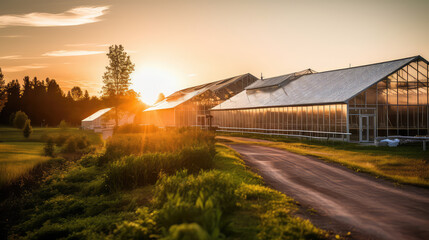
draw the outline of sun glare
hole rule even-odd
[[[162,68],[156,67],[151,67],[147,66],[136,70],[131,76],[132,80],[132,87],[136,92],[140,93],[140,97],[143,102],[150,105],[154,103],[157,99],[159,94],[161,92],[166,96],[170,94],[179,87],[178,82],[178,78],[174,74],[167,70]]]

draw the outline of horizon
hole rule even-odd
[[[266,78],[277,76],[310,68],[320,72],[387,61],[419,55],[424,58],[429,56],[429,47],[425,40],[429,35],[429,30],[425,25],[429,20],[429,16],[425,13],[429,6],[429,2],[418,0],[404,2],[398,1],[330,1],[326,2],[310,1],[296,3],[291,1],[241,1],[233,2],[221,1],[216,3],[193,1],[187,1],[179,3],[166,1],[152,2],[131,0],[121,4],[111,1],[92,0],[88,1],[59,2],[41,1],[36,4],[28,0],[0,3],[0,64],[7,82],[17,79],[21,82],[24,76],[55,79],[65,92],[75,86],[79,86],[93,95],[98,95],[102,85],[102,75],[108,60],[106,54],[109,45],[122,44],[131,57],[131,61],[136,65],[132,78],[132,89],[141,94],[142,101],[151,105],[161,92],[166,96],[180,89],[248,73],[258,77],[262,74]]]

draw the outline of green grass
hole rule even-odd
[[[49,159],[49,157],[43,156],[43,149],[47,136],[55,136],[61,134],[84,134],[88,136],[92,142],[99,142],[99,136],[96,134],[88,132],[83,132],[76,128],[63,129],[57,128],[33,128],[33,134],[28,139],[24,137],[21,130],[9,127],[0,127],[0,188],[13,182],[13,181],[29,172],[33,167]]]
[[[327,161],[339,163],[353,170],[360,172],[366,172],[398,183],[429,187],[429,153],[422,151],[422,144],[413,144],[400,146],[396,148],[384,147],[368,146],[352,143],[317,141],[302,140],[291,138],[287,138],[276,136],[265,136],[254,134],[221,134],[224,136],[233,136],[254,138],[268,140],[273,142],[258,142],[250,140],[245,140],[229,139],[234,142],[249,144],[255,144],[283,149],[303,155],[307,155],[314,156]]]
[[[49,159],[49,157],[41,156],[43,149],[44,144],[40,142],[2,142],[0,145],[0,187],[10,184],[14,180],[30,171],[35,165],[45,161]]]
[[[217,239],[225,235],[226,239],[322,239],[328,237],[326,232],[315,227],[309,221],[293,216],[299,207],[294,200],[265,186],[261,177],[248,169],[236,152],[222,144],[216,144],[217,153],[213,160],[213,169],[193,174],[182,171],[168,175],[163,172],[155,185],[137,185],[132,188],[109,191],[105,182],[109,164],[99,164],[103,154],[85,156],[76,162],[70,162],[66,170],[58,169],[45,179],[41,186],[18,199],[11,199],[0,204],[0,210],[5,210],[0,219],[7,218],[14,224],[3,226],[3,230],[8,229],[10,239],[50,239],[54,238],[71,239],[174,239]],[[200,236],[200,238],[188,238],[191,236]],[[15,216],[16,220],[11,220],[10,216]],[[181,236],[186,238],[176,238]]]

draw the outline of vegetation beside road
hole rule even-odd
[[[294,200],[265,186],[260,176],[248,170],[244,163],[235,152],[224,145],[215,143],[213,134],[206,132],[189,129],[181,129],[132,134],[116,134],[107,143],[105,152],[87,155],[75,162],[71,162],[65,171],[59,170],[47,178],[39,189],[27,193],[25,197],[6,201],[1,205],[1,209],[14,209],[15,220],[13,226],[7,226],[9,237],[16,239],[50,239],[54,238],[73,239],[103,238],[110,239],[246,239],[322,239],[328,236],[326,232],[315,227],[309,221],[293,216],[298,207]]]
[[[244,137],[249,138],[267,140],[272,142],[256,141],[252,141],[252,139],[228,139],[234,142],[248,144],[256,144],[265,146],[278,148],[303,155],[307,155],[314,156],[327,161],[339,163],[357,172],[366,172],[372,174],[377,177],[381,177],[401,184],[410,184],[425,187],[429,187],[429,153],[422,151],[421,144],[416,144],[402,145],[396,148],[384,147],[368,146],[352,143],[314,140],[306,140],[276,136],[270,136],[254,134],[221,133],[220,136]]]

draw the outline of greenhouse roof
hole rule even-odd
[[[209,90],[214,92],[222,89],[233,83],[238,80],[248,75],[249,73],[237,76],[225,79],[196,86],[180,90],[168,96],[162,101],[145,110],[145,111],[150,111],[174,108],[183,103]]]
[[[213,108],[211,110],[238,109],[279,106],[315,105],[316,104],[344,103],[356,95],[412,61],[418,59],[423,59],[419,56],[368,65],[302,75],[291,81],[286,81],[291,74],[281,76],[258,81],[249,86],[247,90],[243,91]],[[260,86],[276,86],[278,87],[257,87]]]
[[[98,111],[86,118],[81,121],[92,121],[100,117],[111,110],[113,108],[104,108],[106,109],[102,109]]]

